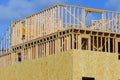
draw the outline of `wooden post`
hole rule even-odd
[[[81,39],[81,35],[78,35],[78,49],[82,50],[81,49],[81,42],[82,44]]]
[[[18,63],[18,56],[16,52],[15,53],[15,64]]]
[[[38,17],[35,13],[34,19],[35,19],[34,23],[35,31],[35,40],[37,38],[37,34],[38,30],[37,31],[38,24],[37,26],[38,21],[37,20]]]
[[[78,7],[77,9],[77,16],[80,21],[80,12]],[[79,28],[80,24],[79,26],[79,21],[77,21],[77,28]]]
[[[108,37],[108,52],[110,52],[110,43],[111,45],[110,41],[110,37]]]
[[[108,31],[110,31],[110,12],[108,12]]]
[[[75,18],[73,18],[73,26],[75,29],[76,25]],[[77,8],[74,8],[73,13],[76,18],[76,13],[75,9]]]
[[[91,36],[89,36],[88,43],[88,50],[91,50]]]
[[[118,53],[118,42],[116,37],[115,40],[115,53]]]
[[[74,34],[72,32],[72,49],[74,49]]]
[[[46,43],[42,44],[44,45],[44,56],[46,56]]]
[[[30,56],[31,52],[30,53],[30,48],[28,48],[28,60],[31,60]]]
[[[58,45],[58,49],[57,53],[61,52],[60,51],[60,39],[59,37],[57,41]]]
[[[102,25],[101,30],[104,30],[105,24],[104,25],[105,21],[105,13],[106,12],[102,13]]]
[[[30,47],[30,60],[32,60],[32,47]]]
[[[112,33],[114,30],[114,13],[112,11]]]
[[[46,22],[47,18],[47,14],[48,16],[47,11],[48,10],[44,11],[44,16],[45,14],[44,21],[44,37],[46,35],[47,31],[46,32],[47,27],[46,29],[47,25],[47,20]]]
[[[61,20],[60,15],[60,6],[59,5],[57,6],[58,12],[58,21],[57,26],[57,30],[61,30],[61,26],[59,25],[61,25],[60,20]]]
[[[58,53],[59,45],[58,44],[58,40],[59,39],[55,40],[55,54]]]
[[[29,34],[30,36],[29,31],[29,18],[27,18],[27,41],[29,41]]]
[[[118,30],[117,25],[118,27],[118,15],[116,13],[115,18],[115,32],[119,31]]]
[[[65,49],[64,44],[64,37],[62,37],[62,53]]]
[[[40,44],[39,47],[40,50],[39,57],[42,57],[42,44]]]
[[[97,40],[96,39],[97,43],[97,52],[99,48],[99,44],[98,35],[96,36]]]
[[[40,33],[39,37],[41,37],[42,33],[41,29],[42,25],[42,19],[41,21],[42,17],[42,13],[40,13],[39,16],[40,16],[39,21],[40,21],[40,25],[39,29]]]
[[[61,45],[60,43],[61,46],[60,48],[62,53],[63,49],[63,37],[61,37],[60,42],[61,40]]]
[[[35,49],[36,47],[36,59],[38,59],[38,45],[36,45]]]
[[[86,13],[84,8],[83,7],[82,14],[82,28],[86,28]]]
[[[51,41],[49,41],[49,55],[51,55]]]
[[[113,53],[115,53],[115,38],[113,38]]]
[[[25,60],[25,49],[22,49],[21,51],[21,55],[22,57],[21,58],[23,63]]]
[[[65,13],[65,27],[67,30],[67,10],[66,12],[67,8],[68,7],[64,7],[66,8]]]
[[[93,37],[93,52],[95,50],[94,47],[94,43],[95,39],[94,41],[94,35]]]
[[[49,42],[47,42],[46,45],[46,56],[50,55],[49,54]]]
[[[15,30],[14,29],[15,33],[13,34],[15,34],[14,39],[14,45],[16,45],[17,37],[17,23],[15,27],[14,26]]]
[[[53,40],[53,54],[55,54],[55,40]]]
[[[53,29],[52,27],[52,32],[53,34],[55,28],[54,21],[55,23],[54,18],[54,8],[52,8],[52,23]]]
[[[69,46],[69,36],[66,36],[66,50],[68,50]]]
[[[105,39],[105,52],[107,52],[106,44],[107,40],[106,42],[106,36]]]
[[[102,53],[103,43],[102,45],[103,41],[102,42],[103,38],[102,40],[103,37],[101,37],[101,51]]]
[[[72,22],[71,24],[72,20],[72,16],[70,14],[70,16],[69,23],[71,27]],[[71,14],[71,6],[69,11],[70,11]]]

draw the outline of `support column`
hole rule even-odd
[[[24,62],[25,60],[25,50],[23,48],[21,51],[21,58],[22,60],[20,61]]]
[[[28,60],[30,60],[30,48],[28,48]]]
[[[31,61],[32,59],[32,47],[30,47],[30,52],[29,57]]]
[[[64,41],[64,46],[66,52],[67,50],[67,36],[65,36]]]
[[[113,38],[113,54],[115,51],[115,38]]]
[[[49,56],[51,53],[51,41],[49,41]]]
[[[58,48],[57,53],[61,52],[60,51],[60,38],[58,38],[57,43],[58,45],[58,47],[57,50]],[[56,44],[56,46],[57,46],[57,45]]]
[[[89,36],[88,48],[88,50],[91,50],[91,36]]]
[[[46,56],[50,55],[49,54],[49,42],[47,42],[46,45]]]
[[[108,39],[108,52],[110,52],[110,36]]]
[[[95,42],[94,37],[93,35],[93,45],[92,43],[93,47],[93,52],[94,50],[94,40]]]
[[[55,40],[53,40],[53,54],[55,54]]]
[[[16,52],[15,54],[15,64],[19,63],[18,62],[18,56]]]
[[[118,42],[116,38],[115,39],[115,53],[118,53]]]
[[[107,52],[106,44],[107,40],[106,42],[106,36],[105,39],[105,52]]]
[[[42,57],[42,44],[38,45],[41,46],[39,48],[40,50],[39,57]]]
[[[65,37],[62,37],[62,53],[65,49]]]
[[[72,49],[74,49],[74,34],[72,32]]]
[[[61,52],[63,52],[63,37],[61,37]]]
[[[69,36],[66,36],[67,43],[66,47],[68,48],[65,49],[69,50]]]
[[[103,41],[102,40],[103,40],[101,36],[101,52],[102,52],[103,44],[102,46]]]
[[[82,50],[81,49],[81,35],[78,35],[78,49]]]
[[[38,44],[38,58],[40,58],[40,44]]]
[[[38,43],[35,48],[36,48],[36,54],[35,52],[36,56],[36,59],[38,59]]]
[[[97,45],[97,51],[99,51],[99,41],[98,37],[99,39],[98,34],[96,37],[97,41],[96,39]]]
[[[44,56],[46,56],[46,43],[42,44],[44,45]]]
[[[85,21],[86,16],[85,9],[83,9],[82,12],[82,28],[86,28],[85,24],[86,20]]]

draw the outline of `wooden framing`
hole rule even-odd
[[[80,7],[76,6],[62,5],[56,5],[52,7],[32,15],[25,18],[14,23],[10,26],[8,28],[1,40],[0,43],[0,51],[2,55],[0,55],[0,66],[5,66],[10,64],[14,64],[18,63],[18,55],[19,51],[22,55],[22,61],[24,61],[41,58],[41,57],[51,55],[65,51],[73,49],[87,50],[92,51],[98,51],[112,53],[118,53],[118,44],[120,36],[119,29],[120,29],[120,25],[117,23],[120,23],[120,13],[104,10],[93,9]],[[88,17],[86,17],[89,12],[94,13],[100,13],[101,15],[101,19],[99,20],[92,20],[92,24],[91,22],[90,25],[86,24],[87,18]],[[25,37],[23,40],[22,36],[22,27],[26,30],[24,31]],[[24,22],[24,26],[23,26],[23,22]],[[82,41],[85,40],[87,41]]]

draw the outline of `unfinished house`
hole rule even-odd
[[[15,22],[10,25],[3,36],[0,42],[0,80],[120,80],[120,24],[120,13],[106,10],[102,10],[82,7],[76,6],[58,4],[54,6],[37,13]]]

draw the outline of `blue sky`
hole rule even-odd
[[[11,21],[15,21],[25,17],[32,14],[37,12],[48,7],[49,7],[58,3],[61,4],[67,4],[80,6],[85,7],[89,7],[94,8],[107,10],[120,11],[120,0],[1,0],[0,3],[0,31],[1,29],[0,33],[0,37],[1,39],[1,34],[2,36],[5,31],[8,25],[9,25]]]

